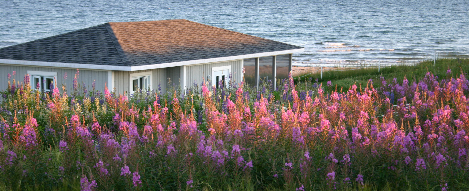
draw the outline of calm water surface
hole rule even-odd
[[[305,52],[294,56],[296,65],[326,63],[382,62],[395,63],[431,59],[437,51],[441,55],[469,57],[469,0],[394,0],[390,1],[376,0],[316,0],[306,1],[284,0],[278,1],[202,0],[170,1],[166,0],[156,1],[130,0],[92,0],[86,1],[64,0],[42,0],[36,1],[18,0],[0,0],[0,48],[108,22],[139,21],[173,19],[185,19],[305,47]]]

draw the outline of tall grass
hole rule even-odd
[[[325,85],[329,81],[331,81],[335,89],[336,85],[339,91],[341,89],[346,90],[352,85],[355,84],[360,85],[358,84],[366,85],[371,78],[373,82],[374,87],[381,87],[380,78],[384,78],[390,80],[396,79],[398,81],[403,81],[406,77],[411,83],[423,78],[426,73],[430,72],[436,76],[443,78],[458,77],[463,72],[469,71],[469,59],[437,59],[435,65],[433,60],[426,61],[413,65],[401,65],[386,67],[381,67],[379,73],[377,67],[353,69],[341,71],[335,71],[333,70],[324,72],[321,80],[321,73],[307,74],[295,77],[295,83],[301,82],[305,85],[305,82],[314,83],[322,83]],[[450,76],[447,74],[447,70],[451,70]],[[329,90],[333,90],[330,87]]]
[[[469,103],[466,98],[469,93],[469,82],[463,74],[451,79],[454,71],[445,71],[445,78],[440,78],[429,72],[420,77],[416,76],[414,84],[408,80],[380,79],[381,87],[373,88],[370,82],[359,87],[352,85],[345,91],[326,90],[334,86],[309,83],[304,90],[298,89],[292,78],[286,79],[278,91],[271,91],[272,84],[266,83],[258,91],[242,84],[216,89],[203,84],[184,93],[176,89],[169,90],[165,95],[158,92],[138,92],[132,96],[118,95],[105,89],[102,93],[96,90],[81,91],[79,86],[72,92],[61,91],[56,87],[53,92],[44,94],[30,90],[28,77],[21,83],[11,83],[2,94],[3,100],[0,105],[0,189],[7,190],[366,190],[468,190],[469,164]]]

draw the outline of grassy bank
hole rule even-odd
[[[461,69],[446,74],[447,68],[440,66],[444,72],[434,70],[439,77],[431,73],[415,76],[416,84],[392,79],[396,76],[388,75],[383,87],[360,89],[356,86],[342,92],[326,90],[335,86],[326,84],[322,89],[312,82],[294,84],[292,78],[284,80],[278,91],[272,93],[272,84],[264,83],[259,90],[246,86],[213,89],[209,86],[191,89],[185,94],[173,88],[165,94],[158,92],[138,92],[132,96],[118,95],[106,89],[102,93],[97,90],[86,91],[76,84],[71,92],[59,91],[58,86],[50,93],[43,94],[30,89],[29,77],[0,93],[3,99],[0,103],[0,190],[361,190],[469,190],[467,179],[469,175],[469,104],[469,82],[464,75],[450,80],[442,79],[457,75]],[[403,70],[398,76],[410,76],[409,71]],[[297,90],[298,86],[305,86],[306,90]],[[338,83],[339,79],[330,82]]]
[[[422,79],[428,72],[430,72],[441,79],[454,77],[459,77],[462,71],[469,72],[469,59],[440,59],[436,61],[435,66],[433,60],[425,61],[414,66],[398,65],[400,66],[382,67],[378,73],[378,68],[365,68],[353,70],[339,71],[329,71],[323,72],[323,76],[321,80],[321,73],[307,74],[295,77],[295,82],[309,82],[299,85],[302,86],[305,84],[321,83],[325,86],[328,81],[332,81],[330,82],[335,89],[336,85],[339,91],[342,87],[344,91],[354,84],[358,85],[360,84],[364,86],[368,83],[369,79],[373,79],[373,87],[381,87],[380,77],[384,77],[387,81],[396,78],[396,80],[402,82],[405,77],[411,83],[418,79]],[[448,73],[449,69],[451,72]]]

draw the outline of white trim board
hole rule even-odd
[[[251,58],[272,56],[279,55],[296,53],[297,52],[303,52],[304,48],[296,49],[280,51],[268,52],[259,53],[242,55],[225,57],[213,58],[207,59],[191,60],[178,62],[155,64],[151,65],[135,66],[122,66],[104,65],[86,64],[70,63],[52,62],[34,61],[18,60],[4,59],[0,59],[0,63],[18,65],[25,65],[36,66],[51,67],[68,68],[91,69],[97,70],[101,70],[132,71],[137,71],[153,69],[179,66],[199,64],[208,63],[219,62]]]

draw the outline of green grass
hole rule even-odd
[[[425,61],[412,66],[400,65],[398,66],[382,67],[378,73],[378,68],[366,68],[342,71],[329,71],[323,72],[322,80],[320,73],[300,75],[300,76],[294,77],[295,83],[302,84],[297,82],[307,82],[310,84],[316,82],[316,78],[319,84],[322,83],[324,87],[328,81],[331,81],[334,88],[346,90],[353,84],[365,86],[371,78],[373,81],[373,85],[375,88],[381,86],[379,78],[383,77],[388,81],[396,78],[398,82],[402,82],[405,76],[409,81],[411,83],[417,79],[422,79],[428,71],[442,79],[444,78],[457,77],[462,73],[466,74],[469,70],[469,59],[437,59],[435,66],[433,60]],[[447,76],[447,70],[451,68],[451,74]]]

